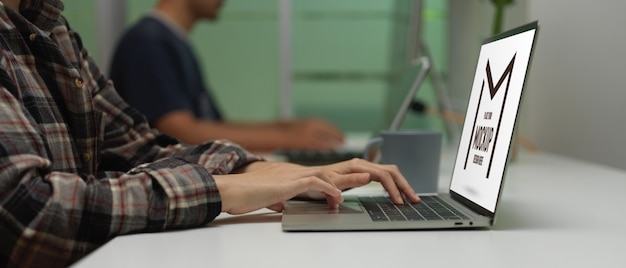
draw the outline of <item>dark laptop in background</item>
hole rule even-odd
[[[494,225],[497,205],[502,191],[506,165],[514,135],[514,131],[523,89],[528,72],[538,29],[538,22],[533,22],[484,40],[481,47],[474,79],[468,105],[448,193],[420,196],[422,201],[416,204],[394,205],[386,195],[368,196],[345,195],[345,202],[337,209],[331,209],[325,202],[298,201],[292,200],[287,202],[282,216],[282,228],[286,231],[320,231],[418,229],[463,228],[488,227]]]
[[[285,161],[306,165],[322,165],[334,163],[355,158],[362,158],[365,146],[371,137],[371,134],[364,135],[360,134],[351,136],[349,132],[343,145],[334,150],[281,150],[274,152],[277,156],[285,158]],[[387,130],[397,130],[410,108],[415,96],[426,76],[430,68],[430,61],[425,57],[421,57],[416,60],[412,66],[408,66],[407,70],[402,79],[406,80],[411,83],[403,85],[403,91],[407,90],[400,103],[391,103],[392,107],[397,107],[397,111],[393,118],[392,122],[387,123],[389,126]],[[376,136],[381,129],[374,132]]]

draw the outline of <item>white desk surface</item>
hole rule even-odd
[[[265,210],[239,216],[222,215],[207,227],[190,230],[123,236],[116,238],[75,264],[75,267],[345,267],[505,267],[626,267],[626,219],[624,206],[626,202],[626,171],[619,170],[546,153],[531,154],[523,152],[509,167],[495,226],[491,229],[477,230],[397,231],[287,233],[281,230],[281,214]],[[449,158],[443,160],[440,188],[447,189],[452,164]],[[367,185],[365,191],[378,190]]]

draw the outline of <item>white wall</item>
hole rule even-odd
[[[542,150],[562,154],[619,168],[626,169],[626,87],[623,82],[626,75],[626,24],[626,1],[614,0],[589,1],[584,0],[518,0],[507,12],[505,29],[538,19],[540,24],[540,31],[522,108],[521,134],[531,139]],[[464,1],[450,0],[450,25],[450,86],[454,96],[461,100],[469,88],[463,86],[473,74],[478,46],[477,38],[481,39],[490,30],[492,11],[490,1]],[[473,56],[463,56],[462,50]]]
[[[626,170],[626,88],[624,81],[626,74],[626,17],[623,12],[626,8],[626,1],[616,0],[587,1],[581,0],[531,0],[529,7],[529,19],[540,19],[541,27],[535,59],[533,64],[531,89],[527,97],[526,132],[546,150],[565,154],[621,168]]]

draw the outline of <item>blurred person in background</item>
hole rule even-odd
[[[222,0],[159,0],[153,10],[126,31],[118,43],[110,66],[111,76],[120,95],[131,105],[147,116],[149,122],[157,129],[176,138],[185,143],[196,144],[212,139],[226,138],[252,151],[269,152],[280,149],[332,150],[343,142],[344,135],[338,128],[326,121],[319,118],[309,118],[263,122],[231,122],[224,117],[209,87],[205,84],[202,73],[191,45],[188,36],[198,22],[203,20],[216,21],[222,4]]]

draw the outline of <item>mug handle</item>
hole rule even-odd
[[[383,141],[382,137],[377,137],[372,139],[371,139],[366,145],[363,152],[363,159],[369,161],[377,160],[380,159],[380,150],[375,154],[374,155],[374,159],[370,159],[370,149],[374,146],[380,146],[383,142]]]

